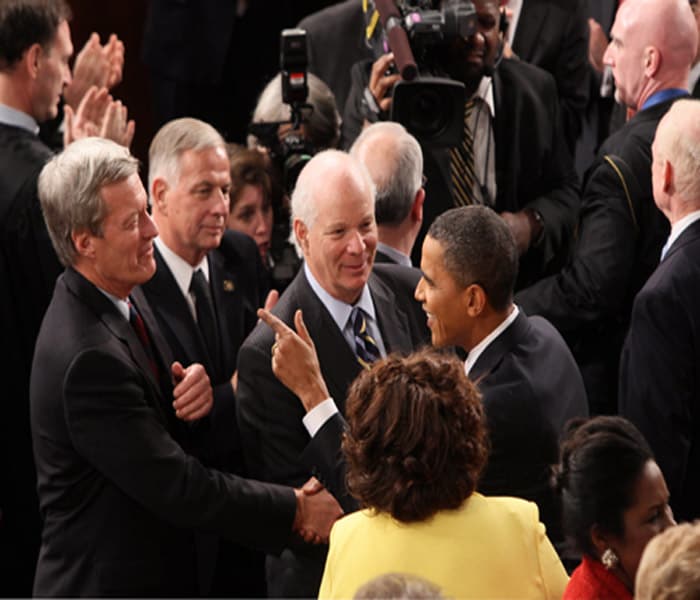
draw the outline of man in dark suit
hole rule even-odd
[[[634,300],[629,332],[622,352],[619,395],[621,414],[631,420],[646,437],[668,484],[674,516],[679,520],[692,520],[700,517],[700,385],[697,378],[700,361],[700,324],[697,319],[700,307],[700,182],[697,176],[700,165],[700,102],[696,100],[680,100],[673,105],[659,124],[653,144],[652,180],[656,204],[671,223],[671,234],[663,249],[661,262]]]
[[[161,128],[152,141],[149,154],[149,183],[153,217],[159,231],[155,244],[156,273],[142,288],[175,359],[184,364],[196,362],[204,366],[213,386],[214,400],[212,411],[198,423],[200,438],[206,442],[198,446],[194,454],[207,465],[245,476],[235,412],[234,374],[239,347],[256,322],[256,309],[262,305],[265,288],[263,269],[255,243],[246,235],[224,229],[229,209],[230,168],[224,140],[212,126],[195,119],[183,118],[169,122]],[[248,597],[265,595],[263,564],[263,555],[229,544],[221,544],[211,566],[216,568],[211,595]],[[199,270],[204,278],[202,293],[197,286],[196,275]],[[214,330],[208,330],[208,319],[213,319]],[[217,544],[210,544],[215,557]]]
[[[422,222],[425,193],[423,186],[423,157],[419,142],[399,124],[391,122],[380,122],[365,128],[351,148],[350,153],[363,163],[368,170],[376,187],[375,210],[378,238],[375,263],[393,263],[412,267],[410,256]]]
[[[562,338],[547,321],[539,317],[528,317],[513,304],[512,297],[517,268],[517,254],[513,239],[506,225],[491,211],[483,207],[466,207],[451,210],[436,218],[424,242],[421,264],[423,274],[414,293],[426,312],[433,345],[437,347],[455,346],[467,352],[466,371],[482,393],[490,437],[491,451],[487,467],[480,480],[479,490],[487,494],[519,496],[537,502],[549,536],[555,544],[563,541],[558,497],[552,484],[552,467],[558,462],[560,433],[568,419],[587,415],[587,405],[580,373]],[[279,344],[272,365],[277,378],[295,391],[308,414],[318,409],[329,395],[316,355],[323,356],[314,332],[306,328],[300,315],[294,324],[298,334],[262,310],[261,315],[275,330]],[[310,446],[317,455],[316,464],[322,482],[340,498],[345,494],[344,465],[338,454],[340,433],[345,425],[340,415],[334,415],[315,436]]]
[[[374,211],[374,186],[366,170],[355,158],[339,151],[325,151],[315,156],[301,172],[292,197],[293,226],[296,240],[304,255],[304,266],[281,297],[273,312],[285,323],[291,324],[297,310],[303,312],[319,352],[323,376],[338,406],[331,401],[307,417],[298,398],[280,383],[272,372],[271,358],[274,354],[274,334],[265,324],[257,326],[239,350],[238,413],[245,455],[252,475],[262,480],[282,483],[303,482],[318,469],[310,452],[310,437],[326,425],[329,416],[344,410],[344,400],[347,388],[364,364],[391,351],[408,352],[427,338],[419,307],[410,296],[418,276],[415,271],[391,265],[372,270],[377,239]],[[327,548],[297,545],[286,547],[280,558],[268,557],[268,593],[272,596],[317,596]]]
[[[471,176],[463,175],[459,184],[453,174],[465,160],[462,148],[424,148],[425,171],[427,178],[426,193],[430,201],[425,205],[423,226],[419,234],[413,258],[416,264],[420,259],[420,246],[429,226],[437,215],[454,206],[471,203],[486,204],[501,214],[513,231],[521,258],[518,288],[560,268],[567,258],[578,207],[577,179],[563,133],[555,82],[549,73],[522,61],[502,58],[504,21],[501,16],[497,0],[475,0],[478,22],[477,32],[465,40],[459,36],[448,45],[438,45],[429,63],[435,65],[435,74],[463,83],[471,108],[465,124],[471,135]],[[384,97],[400,76],[386,73],[393,60],[391,54],[380,57],[373,65],[359,63],[353,70],[353,87],[343,115],[344,138],[352,142],[358,135],[366,117],[373,119],[384,117],[392,102]],[[374,98],[383,112],[374,113],[367,102],[367,94]]]
[[[195,422],[211,410],[212,390],[204,367],[171,362],[147,302],[136,286],[145,282],[154,274],[153,239],[158,232],[147,211],[147,197],[138,175],[138,162],[122,147],[103,139],[89,138],[73,144],[47,164],[40,177],[39,192],[51,239],[66,270],[59,279],[37,341],[31,384],[31,423],[41,511],[44,523],[33,594],[41,596],[193,596],[199,591],[195,532],[216,533],[250,546],[268,550],[281,549],[293,527],[310,538],[323,537],[329,520],[340,513],[330,495],[306,495],[300,491],[249,481],[204,468],[188,451]]]
[[[517,2],[510,0],[506,6],[519,5],[517,16],[509,23],[508,40],[516,57],[539,67],[551,73],[556,83],[567,144],[572,157],[582,126],[582,121],[589,95],[588,68],[588,25],[583,0],[521,0]]]
[[[619,9],[612,30],[613,39],[605,54],[604,61],[612,67],[618,101],[637,110],[636,115],[604,143],[587,177],[575,251],[569,263],[557,274],[540,281],[516,295],[516,301],[529,313],[542,315],[552,322],[567,340],[582,371],[592,413],[615,413],[620,350],[626,333],[633,299],[658,263],[661,248],[668,234],[668,224],[653,202],[651,180],[651,143],[659,120],[677,98],[687,96],[688,72],[697,47],[698,34],[687,0],[626,0]]]
[[[29,596],[38,547],[40,527],[35,487],[36,483],[32,458],[28,414],[29,376],[35,340],[61,267],[50,242],[36,192],[38,174],[53,152],[38,138],[39,124],[57,117],[60,97],[72,82],[69,60],[73,50],[69,27],[70,9],[64,1],[42,2],[27,0],[1,3],[0,9],[0,176],[0,337],[3,341],[0,371],[8,401],[0,429],[0,476],[4,480],[0,490],[0,579],[4,593],[19,596]],[[92,89],[73,119],[73,111],[67,107],[63,135],[67,141],[89,133],[94,124],[86,118],[85,106],[97,97],[97,89]],[[106,88],[100,98],[108,101]]]
[[[372,53],[365,41],[365,21],[361,0],[344,0],[310,15],[300,21],[298,27],[307,31],[308,47],[309,71],[321,78],[333,92],[337,105],[342,112],[350,90],[350,74],[352,66],[359,61],[372,58]]]

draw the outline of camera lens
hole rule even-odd
[[[433,137],[438,136],[445,131],[450,124],[450,118],[452,112],[450,102],[446,102],[444,96],[442,96],[434,89],[427,88],[422,90],[410,99],[410,105],[408,108],[409,129],[415,132],[418,137],[423,136]]]

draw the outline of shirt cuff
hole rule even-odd
[[[339,412],[332,397],[329,397],[315,407],[304,416],[302,421],[310,436],[313,438],[316,434],[329,419]]]

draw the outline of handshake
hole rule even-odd
[[[297,504],[297,509],[293,525],[293,531],[298,534],[308,543],[319,544],[328,542],[331,528],[334,522],[343,515],[343,511],[336,500],[321,484],[315,477],[311,477],[301,489],[295,489]]]

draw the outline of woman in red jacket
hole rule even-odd
[[[564,600],[620,599],[632,600],[635,576],[644,547],[652,537],[675,523],[668,501],[669,493],[663,476],[645,439],[631,423],[621,417],[598,417],[585,421],[572,423],[562,446],[559,485],[562,493],[564,525],[567,534],[583,555],[582,562],[573,573],[564,595]]]

